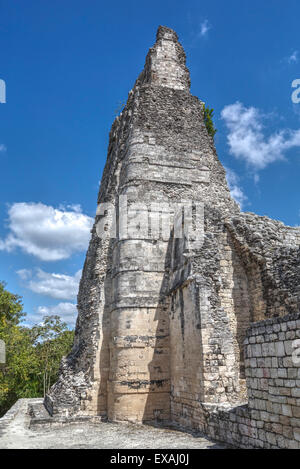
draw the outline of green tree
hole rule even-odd
[[[22,397],[39,397],[40,393],[38,379],[39,363],[35,348],[31,338],[29,329],[15,325],[3,328],[0,332],[0,338],[6,343],[6,363],[2,367],[0,374],[0,415],[10,408],[16,400]]]
[[[67,325],[57,316],[45,316],[42,324],[36,325],[31,328],[21,326],[21,320],[25,317],[21,297],[6,290],[4,282],[0,282],[0,339],[6,343],[6,363],[0,367],[0,418],[19,398],[42,397],[46,393],[51,385],[56,381],[60,363],[63,356],[70,351],[74,336],[74,332],[67,329]]]
[[[205,104],[203,105],[204,117],[204,121],[208,132],[210,136],[214,137],[217,131],[217,130],[214,125],[213,121],[213,117],[214,109],[210,109],[210,108],[205,106]]]
[[[31,331],[35,346],[39,362],[39,371],[38,376],[40,384],[40,390],[43,396],[47,393],[52,385],[56,381],[62,357],[69,352],[73,343],[74,335],[74,331],[67,330],[67,324],[61,321],[60,316],[44,316],[42,324],[34,326]]]
[[[4,282],[0,282],[0,327],[6,324],[18,324],[25,315],[23,309],[22,298],[19,296],[11,293],[5,289],[6,285]]]
[[[24,327],[20,326],[20,322],[25,315],[21,297],[10,292],[5,287],[5,283],[0,281],[0,339],[4,341],[6,348],[6,363],[1,365],[0,376],[0,416],[20,397],[36,397],[38,390],[38,383],[36,378],[37,364],[36,356],[34,346],[28,329]]]

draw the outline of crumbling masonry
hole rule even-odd
[[[59,378],[44,401],[51,415],[77,416],[96,415],[115,421],[126,420],[138,422],[172,422],[184,428],[199,430],[240,447],[300,447],[300,396],[299,392],[300,368],[292,361],[293,341],[300,337],[299,305],[300,301],[300,230],[252,213],[242,213],[230,195],[223,168],[217,156],[212,137],[208,133],[204,122],[203,103],[190,94],[190,76],[185,64],[185,54],[175,32],[165,27],[159,27],[156,42],[147,55],[145,67],[129,94],[127,104],[112,126],[107,157],[98,199],[99,206],[83,271],[78,298],[78,314],[74,346],[69,356],[63,360]],[[171,222],[167,235],[163,225],[170,215]]]

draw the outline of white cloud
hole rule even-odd
[[[63,211],[67,211],[65,210],[69,209],[74,212],[78,213],[82,213],[81,205],[79,204],[70,204],[66,205],[64,204],[60,204],[58,208]]]
[[[0,241],[0,250],[11,251],[16,248],[20,248],[24,252],[35,256],[44,261],[54,261],[69,258],[73,253],[86,250],[90,236],[90,230],[92,226],[93,219],[82,213],[79,206],[58,209],[39,203],[15,203],[10,207],[8,212],[9,218],[8,224],[10,231],[6,239]]]
[[[44,316],[53,315],[61,316],[59,317],[65,322],[66,322],[69,327],[74,327],[77,315],[77,309],[76,304],[71,303],[67,302],[62,302],[54,306],[50,307],[46,306],[39,306],[36,313],[26,316],[26,324],[38,324],[42,322]]]
[[[230,153],[238,159],[244,160],[248,164],[256,170],[263,169],[269,164],[275,161],[284,159],[285,152],[293,148],[300,147],[300,129],[296,130],[285,129],[266,137],[263,132],[263,119],[264,115],[255,107],[245,107],[242,103],[238,102],[227,106],[222,110],[221,116],[224,121],[229,131],[227,139],[229,145]]]
[[[6,146],[4,144],[0,144],[0,153],[3,152],[3,154],[6,150]]]
[[[208,32],[211,28],[211,27],[207,19],[206,19],[201,23],[200,27],[199,36],[204,37],[206,36]]]
[[[239,178],[235,172],[229,168],[225,167],[226,173],[226,177],[227,181],[231,194],[231,195],[240,206],[242,208],[243,204],[246,202],[247,198],[239,184]]]
[[[292,63],[297,63],[299,58],[298,55],[299,57],[299,51],[295,50],[288,58],[288,62],[291,64]]]
[[[81,269],[72,276],[62,274],[45,272],[38,268],[35,273],[30,270],[23,269],[16,272],[25,283],[25,287],[36,293],[61,300],[72,300],[76,298],[78,291],[79,283],[81,276]]]

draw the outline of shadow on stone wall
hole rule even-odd
[[[169,288],[169,275],[171,262],[172,246],[172,239],[170,239],[167,247],[164,267],[165,273],[163,277],[159,294],[159,301],[156,309],[154,318],[157,323],[153,347],[153,357],[151,361],[148,365],[149,375],[149,392],[146,401],[143,418],[143,422],[152,423],[156,424],[165,421],[170,421],[170,355],[171,351],[170,349],[169,300],[167,296]]]

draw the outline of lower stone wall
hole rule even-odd
[[[245,343],[245,368],[249,401],[247,405],[232,407],[226,405],[201,404],[197,410],[197,414],[201,416],[199,428],[209,436],[217,440],[224,441],[234,446],[242,448],[259,448],[274,449],[279,448],[300,449],[300,314],[297,313],[280,318],[276,318],[254,323],[248,331]]]
[[[300,313],[253,323],[248,330],[245,341],[245,370],[248,398],[248,403],[233,404],[227,403],[202,403],[200,394],[195,393],[195,389],[191,388],[193,394],[186,395],[182,392],[178,395],[171,389],[171,415],[173,423],[182,428],[202,432],[214,440],[225,442],[236,448],[293,449],[300,449]],[[39,417],[33,412],[37,422]]]
[[[256,323],[249,329],[245,342],[246,368],[246,374],[249,402],[249,407],[251,411],[251,418],[264,424],[259,432],[259,439],[276,446],[300,448],[300,314],[297,313],[280,318],[276,318]]]

